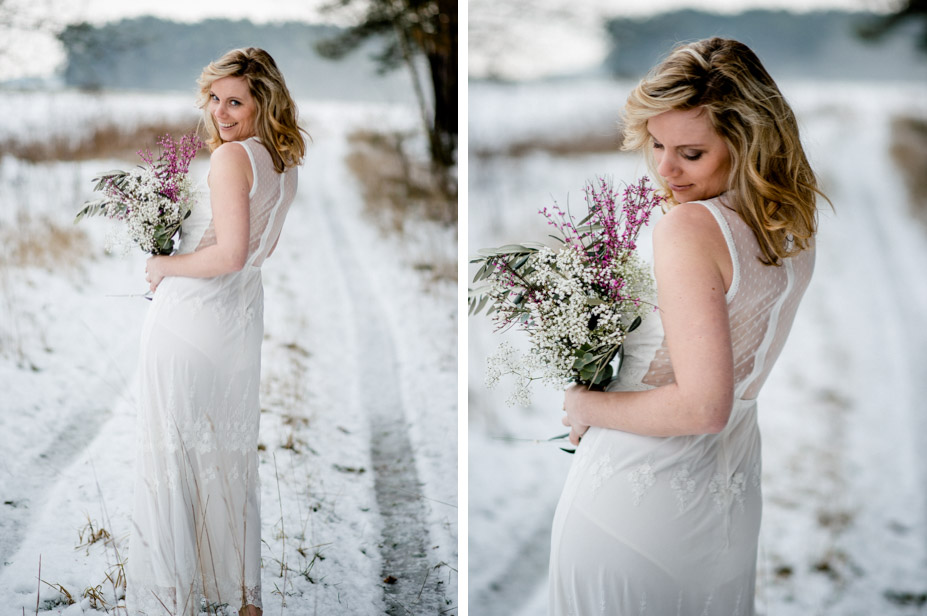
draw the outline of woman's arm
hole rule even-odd
[[[148,259],[146,269],[151,290],[155,290],[165,276],[195,277],[199,278],[212,277],[240,270],[246,264],[250,229],[249,195],[253,179],[250,158],[242,145],[235,143],[225,143],[212,153],[210,161],[209,184],[213,223],[216,235],[216,244],[185,255],[155,256]]]
[[[731,281],[733,266],[723,235],[713,216],[705,207],[694,203],[675,206],[654,228],[654,260],[661,317],[676,380],[673,384],[638,392],[591,392],[582,387],[574,386],[566,391],[564,425],[571,426],[570,440],[575,444],[589,425],[653,436],[669,436],[720,432],[726,425],[733,405],[733,357],[725,292],[725,280]]]

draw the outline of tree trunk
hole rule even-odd
[[[457,0],[438,0],[439,13],[437,19],[436,45],[427,54],[434,92],[434,116],[430,138],[432,159],[439,172],[444,176],[445,184],[448,189],[450,167],[454,167],[458,133],[458,104],[457,6]]]

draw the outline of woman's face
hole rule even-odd
[[[247,80],[242,77],[224,77],[213,82],[210,89],[209,110],[216,124],[223,142],[236,141],[242,141],[254,135],[254,120],[256,113],[256,103],[250,92]]]
[[[682,203],[712,198],[727,190],[730,168],[730,155],[727,145],[713,127],[705,110],[701,107],[684,111],[674,110],[665,112],[649,119],[647,124],[653,143],[653,152],[658,172],[670,187],[676,201]]]

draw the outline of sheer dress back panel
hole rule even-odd
[[[723,196],[702,203],[715,217],[723,233],[730,252],[734,268],[732,282],[727,295],[734,365],[735,398],[746,400],[755,399],[785,344],[803,294],[810,281],[814,266],[814,246],[786,260],[779,266],[765,265],[760,261],[761,251],[756,237],[752,230],[728,204]],[[665,336],[656,351],[642,380],[644,384],[656,387],[675,382]]]
[[[297,189],[297,174],[288,172],[277,173],[270,155],[259,139],[253,137],[239,143],[245,148],[251,162],[254,180],[252,189],[249,195],[251,201],[249,238],[247,267],[260,267],[273,248],[281,232],[289,205],[292,201]],[[216,236],[214,224],[211,220],[197,246],[196,250],[216,244]]]

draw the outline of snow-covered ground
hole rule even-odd
[[[301,117],[314,138],[276,255],[264,265],[265,303],[261,438],[263,598],[266,614],[457,613],[457,327],[456,286],[412,267],[426,258],[446,262],[456,259],[456,233],[423,223],[401,237],[385,236],[366,219],[357,182],[344,165],[348,133],[358,128],[416,128],[416,110],[402,107],[301,101]],[[113,296],[144,291],[144,255],[114,256],[102,252],[108,223],[97,218],[79,224],[84,245],[67,251],[47,266],[13,266],[9,238],[43,249],[51,228],[73,235],[72,216],[89,194],[94,173],[135,163],[124,159],[28,164],[10,156],[0,159],[0,237],[5,243],[0,269],[0,614],[44,613],[96,613],[84,590],[97,587],[109,606],[114,604],[113,583],[127,554],[134,462],[134,370],[146,300]],[[20,94],[4,92],[3,139],[80,139],[92,123],[135,124],[194,117],[190,97],[116,94],[89,96],[69,92]],[[410,502],[403,524],[389,523],[389,497]],[[87,545],[89,521],[114,539]],[[384,443],[404,448],[389,467],[382,459]],[[197,160],[192,173],[205,174],[207,161]],[[63,600],[65,590],[78,602],[68,607]],[[391,573],[400,580],[391,586],[382,580]]]
[[[807,152],[836,208],[834,213],[822,206],[817,268],[788,343],[761,396],[759,410],[764,443],[764,516],[760,542],[757,608],[767,616],[914,614],[927,610],[927,429],[922,400],[927,399],[927,230],[911,217],[906,190],[889,154],[891,117],[904,113],[927,118],[927,87],[920,85],[782,83],[782,89],[799,116]],[[507,407],[505,382],[496,391],[484,388],[485,358],[500,341],[489,319],[482,316],[469,319],[469,398],[469,610],[481,616],[543,614],[545,609],[548,536],[554,508],[571,459],[552,444],[531,442],[561,433],[561,393],[538,386],[530,409]],[[470,155],[468,250],[546,236],[547,230],[537,210],[554,200],[578,203],[583,182],[598,174],[631,181],[647,171],[637,156],[620,153],[562,156],[539,151],[520,157]],[[577,80],[506,85],[475,82],[469,87],[470,152],[503,151],[508,143],[603,134],[613,130],[629,84]]]

